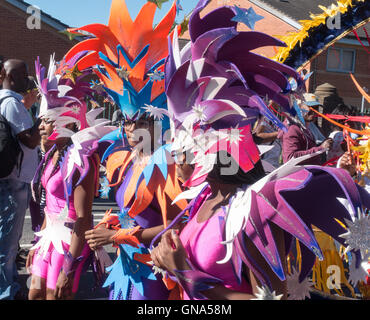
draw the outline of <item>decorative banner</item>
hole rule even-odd
[[[324,114],[329,118],[335,120],[344,120],[353,122],[357,122],[370,123],[370,116],[350,116],[344,115],[328,114]]]
[[[365,130],[358,130],[354,129],[342,124],[335,121],[329,117],[310,107],[310,109],[323,118],[339,127],[352,133],[360,135],[370,135],[370,131],[369,129]]]
[[[370,10],[370,1],[360,0],[339,0],[337,4],[327,8],[320,6],[323,11],[321,14],[310,16],[311,20],[303,20],[299,21],[303,27],[297,32],[293,32],[279,38],[288,45],[284,48],[280,48],[279,52],[271,59],[281,62],[298,70],[302,69],[315,58],[338,40],[346,36],[353,31],[369,22],[370,18],[369,14]],[[333,21],[338,22],[333,25]]]

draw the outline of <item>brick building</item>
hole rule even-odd
[[[0,0],[0,55],[6,59],[13,58],[24,60],[28,65],[30,75],[35,75],[35,61],[39,55],[42,66],[48,67],[51,54],[55,53],[55,57],[56,61],[61,60],[66,53],[78,42],[78,37],[74,40],[70,40],[68,36],[59,32],[68,28],[69,26],[41,11],[41,15],[40,28],[30,29],[29,25],[34,23],[32,6],[28,3],[21,0]],[[103,99],[96,98],[100,106],[106,106],[100,117],[111,118],[113,113],[118,108],[108,103],[104,103]]]
[[[63,56],[77,41],[72,41],[65,35],[58,32],[67,29],[67,25],[41,11],[41,29],[28,29],[27,22],[31,15],[26,11],[31,5],[21,0],[0,0],[0,54],[6,58],[19,58],[28,62],[30,75],[34,74],[34,62],[39,54],[43,66],[48,65],[50,53],[56,52],[56,60],[60,60]],[[334,46],[324,52],[319,56],[308,66],[314,73],[307,85],[309,91],[313,92],[323,84],[329,84],[337,88],[338,95],[343,98],[345,103],[360,108],[362,100],[360,95],[349,77],[349,72],[353,73],[361,85],[370,89],[370,56],[358,41],[354,35],[350,35],[336,42]],[[310,13],[318,14],[322,11],[317,5],[329,6],[336,0],[212,0],[202,14],[206,13],[222,5],[235,5],[246,8],[252,7],[258,15],[264,16],[264,19],[256,23],[255,30],[267,33],[273,36],[284,35],[289,32],[299,30],[300,26],[299,20],[309,19]],[[270,57],[276,53],[273,48],[264,48],[255,52]],[[363,44],[368,45],[364,31],[360,28],[358,32]],[[189,35],[185,32],[182,43],[189,39]],[[240,30],[249,30],[246,26],[240,24]],[[364,107],[370,109],[370,105],[365,101]],[[366,27],[370,34],[369,23]]]
[[[306,86],[310,92],[315,92],[316,88],[325,85],[329,84],[337,89],[338,94],[346,104],[361,107],[362,99],[361,95],[357,90],[348,73],[352,72],[360,84],[370,90],[370,56],[355,37],[352,33],[337,42],[332,47],[325,51],[315,59],[306,68],[315,72]],[[317,6],[321,5],[328,8],[332,3],[336,4],[336,0],[222,0],[212,0],[202,13],[203,15],[223,5],[236,5],[245,8],[253,7],[254,11],[259,15],[264,16],[264,19],[257,22],[254,30],[263,32],[273,36],[281,36],[293,31],[301,29],[300,20],[310,19],[310,13],[319,14],[323,11]],[[264,49],[254,51],[271,58],[275,53],[273,48],[262,48]],[[365,33],[361,27],[358,31],[361,41],[370,48],[370,44],[367,41]],[[370,23],[364,26],[370,35]],[[240,24],[240,30],[250,30],[245,26]],[[370,109],[370,105],[365,100],[364,107]],[[189,39],[189,34],[185,33],[183,39]]]
[[[29,67],[30,76],[35,74],[34,63],[37,57],[40,56],[41,63],[47,67],[49,63],[50,55],[55,52],[55,56],[57,61],[61,59],[64,55],[77,41],[72,41],[65,35],[59,32],[69,27],[65,24],[41,11],[41,16],[40,29],[30,29],[29,26],[32,25],[32,9],[30,4],[20,0],[0,0],[0,54],[6,58],[16,58],[26,61]]]

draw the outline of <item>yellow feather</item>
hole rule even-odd
[[[327,17],[332,17],[340,13],[342,14],[348,11],[348,7],[351,6],[352,8],[352,0],[339,0],[337,6],[333,4],[327,8],[319,4],[319,8],[323,10],[323,13],[319,14],[310,14],[311,20],[300,20],[299,22],[302,26],[302,28],[296,32],[292,33],[288,33],[288,35],[279,37],[278,38],[287,44],[287,47],[281,48],[278,51],[271,59],[275,61],[284,62],[288,57],[291,50],[296,46],[299,41],[300,46],[304,40],[310,35],[308,31],[312,28],[314,28],[326,23]],[[362,3],[366,0],[361,0]]]

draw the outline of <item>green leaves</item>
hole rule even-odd
[[[66,30],[59,31],[59,33],[66,35],[71,41],[75,39],[76,37],[81,36],[81,35],[74,33],[69,32],[68,29],[64,29]]]
[[[166,2],[168,2],[168,0],[148,0],[148,2],[152,2],[153,3],[160,9],[162,8],[162,4]]]

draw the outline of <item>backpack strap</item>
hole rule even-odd
[[[4,101],[9,98],[11,98],[13,97],[9,95],[9,96],[2,97],[0,100],[0,111],[1,111],[1,106]],[[1,114],[2,113],[0,112],[0,116],[2,116],[5,121],[9,124],[9,122],[6,118],[6,117]],[[12,130],[11,133],[13,134]]]
[[[0,112],[0,115],[7,124],[9,125],[10,133],[13,137],[16,144],[17,143],[19,147],[20,151],[20,156],[17,162],[16,163],[16,168],[18,169],[18,173],[17,177],[19,177],[21,172],[21,166],[23,161],[24,155],[24,153],[19,143],[17,138],[13,133],[8,121],[5,116],[3,116]],[[2,103],[7,99],[12,98],[14,97],[10,95],[8,96],[2,97],[0,100],[0,110]]]
[[[10,95],[9,96],[5,96],[0,99],[0,107],[1,105],[6,99],[14,97]]]

